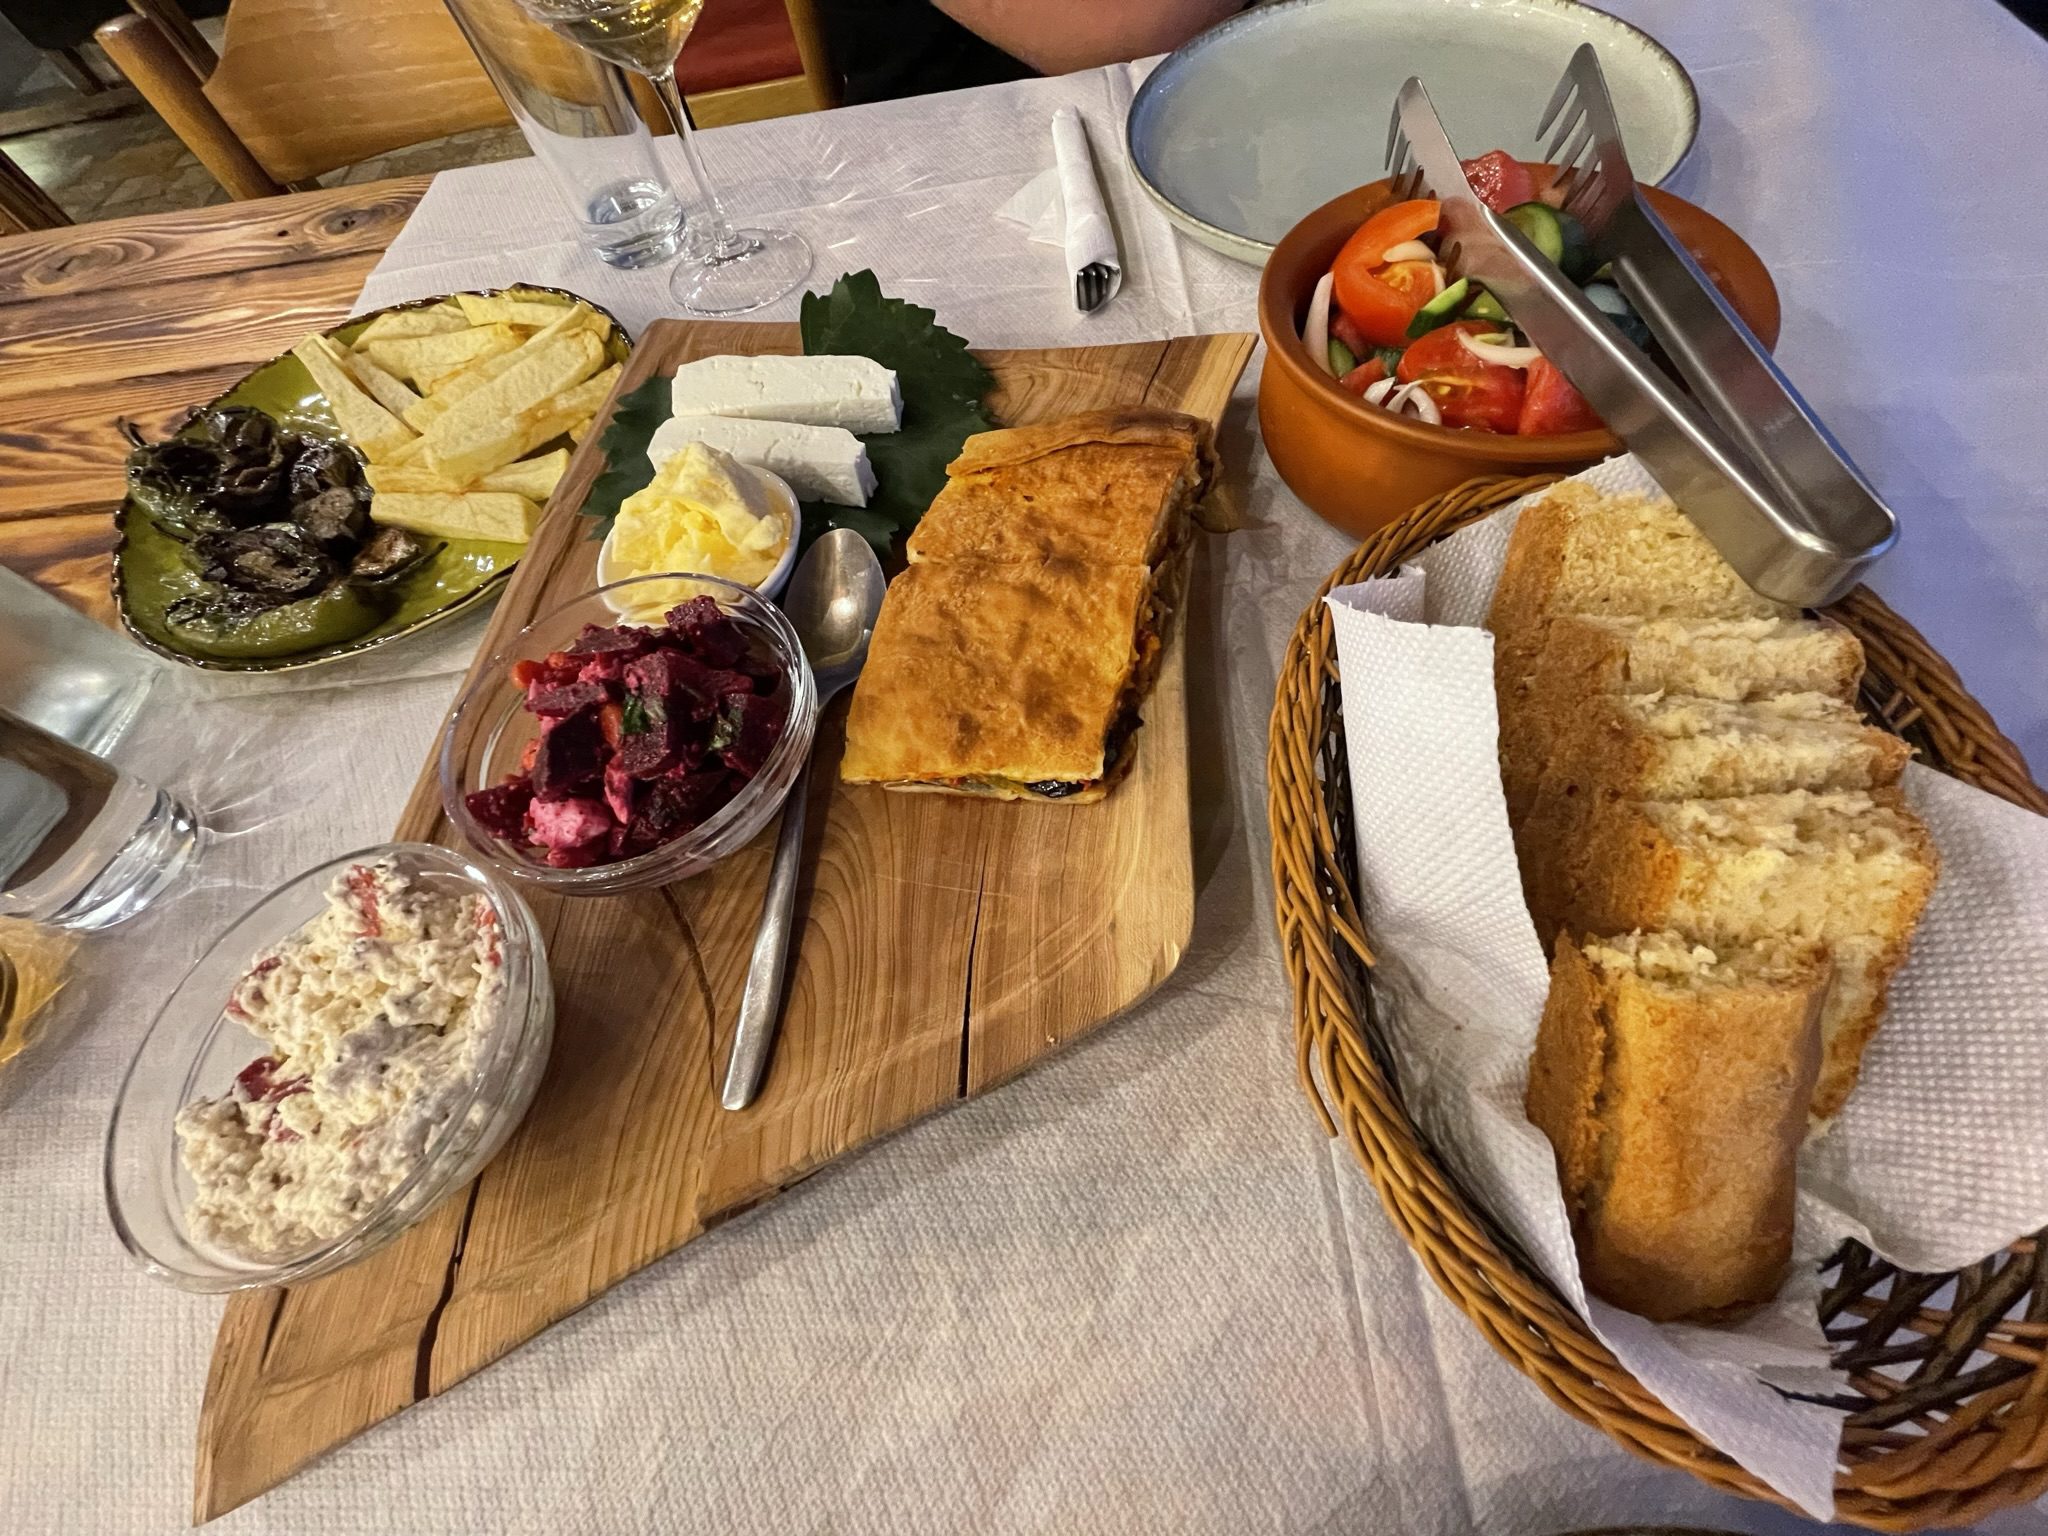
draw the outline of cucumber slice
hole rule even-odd
[[[1379,347],[1375,353],[1390,379],[1394,377],[1400,364],[1404,349],[1389,347]]]
[[[1510,318],[1498,299],[1485,289],[1480,289],[1465,309],[1461,318],[1478,319],[1508,323]]]
[[[1434,298],[1421,308],[1410,323],[1406,334],[1412,341],[1454,318],[1469,294],[1471,285],[1468,279],[1461,278],[1447,286]]]
[[[1344,342],[1334,336],[1329,339],[1327,346],[1329,364],[1333,374],[1340,379],[1357,367],[1357,360]]]
[[[1562,221],[1564,216],[1540,200],[1514,205],[1503,216],[1534,243],[1544,256],[1554,264],[1561,264],[1566,250],[1566,239]]]
[[[1576,282],[1582,283],[1592,278],[1595,260],[1589,237],[1582,223],[1574,216],[1560,210],[1555,213],[1563,241],[1563,253],[1557,264],[1567,277]]]

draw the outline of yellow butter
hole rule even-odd
[[[647,487],[624,500],[610,536],[608,574],[613,580],[672,571],[707,573],[746,585],[760,585],[773,571],[792,533],[779,501],[758,474],[723,451],[701,443],[690,443],[664,463]]]

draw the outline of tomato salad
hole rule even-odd
[[[1434,247],[1440,207],[1434,198],[1396,202],[1371,215],[1348,239],[1312,297],[1303,339],[1316,363],[1369,404],[1438,425],[1504,434],[1547,435],[1598,429],[1601,420],[1561,372],[1519,333],[1497,298],[1467,278],[1449,279]],[[1463,164],[1469,182],[1483,202],[1515,224],[1632,339],[1647,345],[1648,333],[1614,285],[1594,271],[1587,238],[1577,220],[1554,205],[1559,191],[1539,184],[1533,169],[1498,150]]]

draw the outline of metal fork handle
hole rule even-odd
[[[1654,334],[1706,413],[1747,457],[1781,502],[1810,523],[1822,512],[1836,547],[1846,551],[1887,548],[1896,538],[1895,520],[1812,410],[1694,260],[1638,193],[1618,206],[1600,248],[1611,260],[1617,285]]]
[[[756,1098],[770,1058],[779,1019],[792,935],[793,902],[801,865],[811,767],[808,758],[786,797],[754,949],[751,958],[721,1096],[723,1107],[731,1112],[747,1108]]]

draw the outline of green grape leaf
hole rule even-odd
[[[807,293],[801,302],[800,328],[805,355],[864,355],[897,372],[904,419],[897,433],[861,435],[879,484],[865,510],[817,501],[803,504],[805,544],[830,527],[852,527],[886,557],[894,537],[913,528],[945,482],[945,466],[957,456],[966,438],[993,426],[980,404],[995,382],[985,366],[969,352],[966,341],[938,325],[932,310],[883,295],[874,272],[865,270],[841,277],[827,294]]]
[[[645,487],[653,474],[646,452],[656,429],[669,417],[671,398],[669,379],[656,374],[621,397],[598,442],[607,466],[596,479],[580,510],[594,521],[589,537],[601,541],[608,533],[624,500]]]

